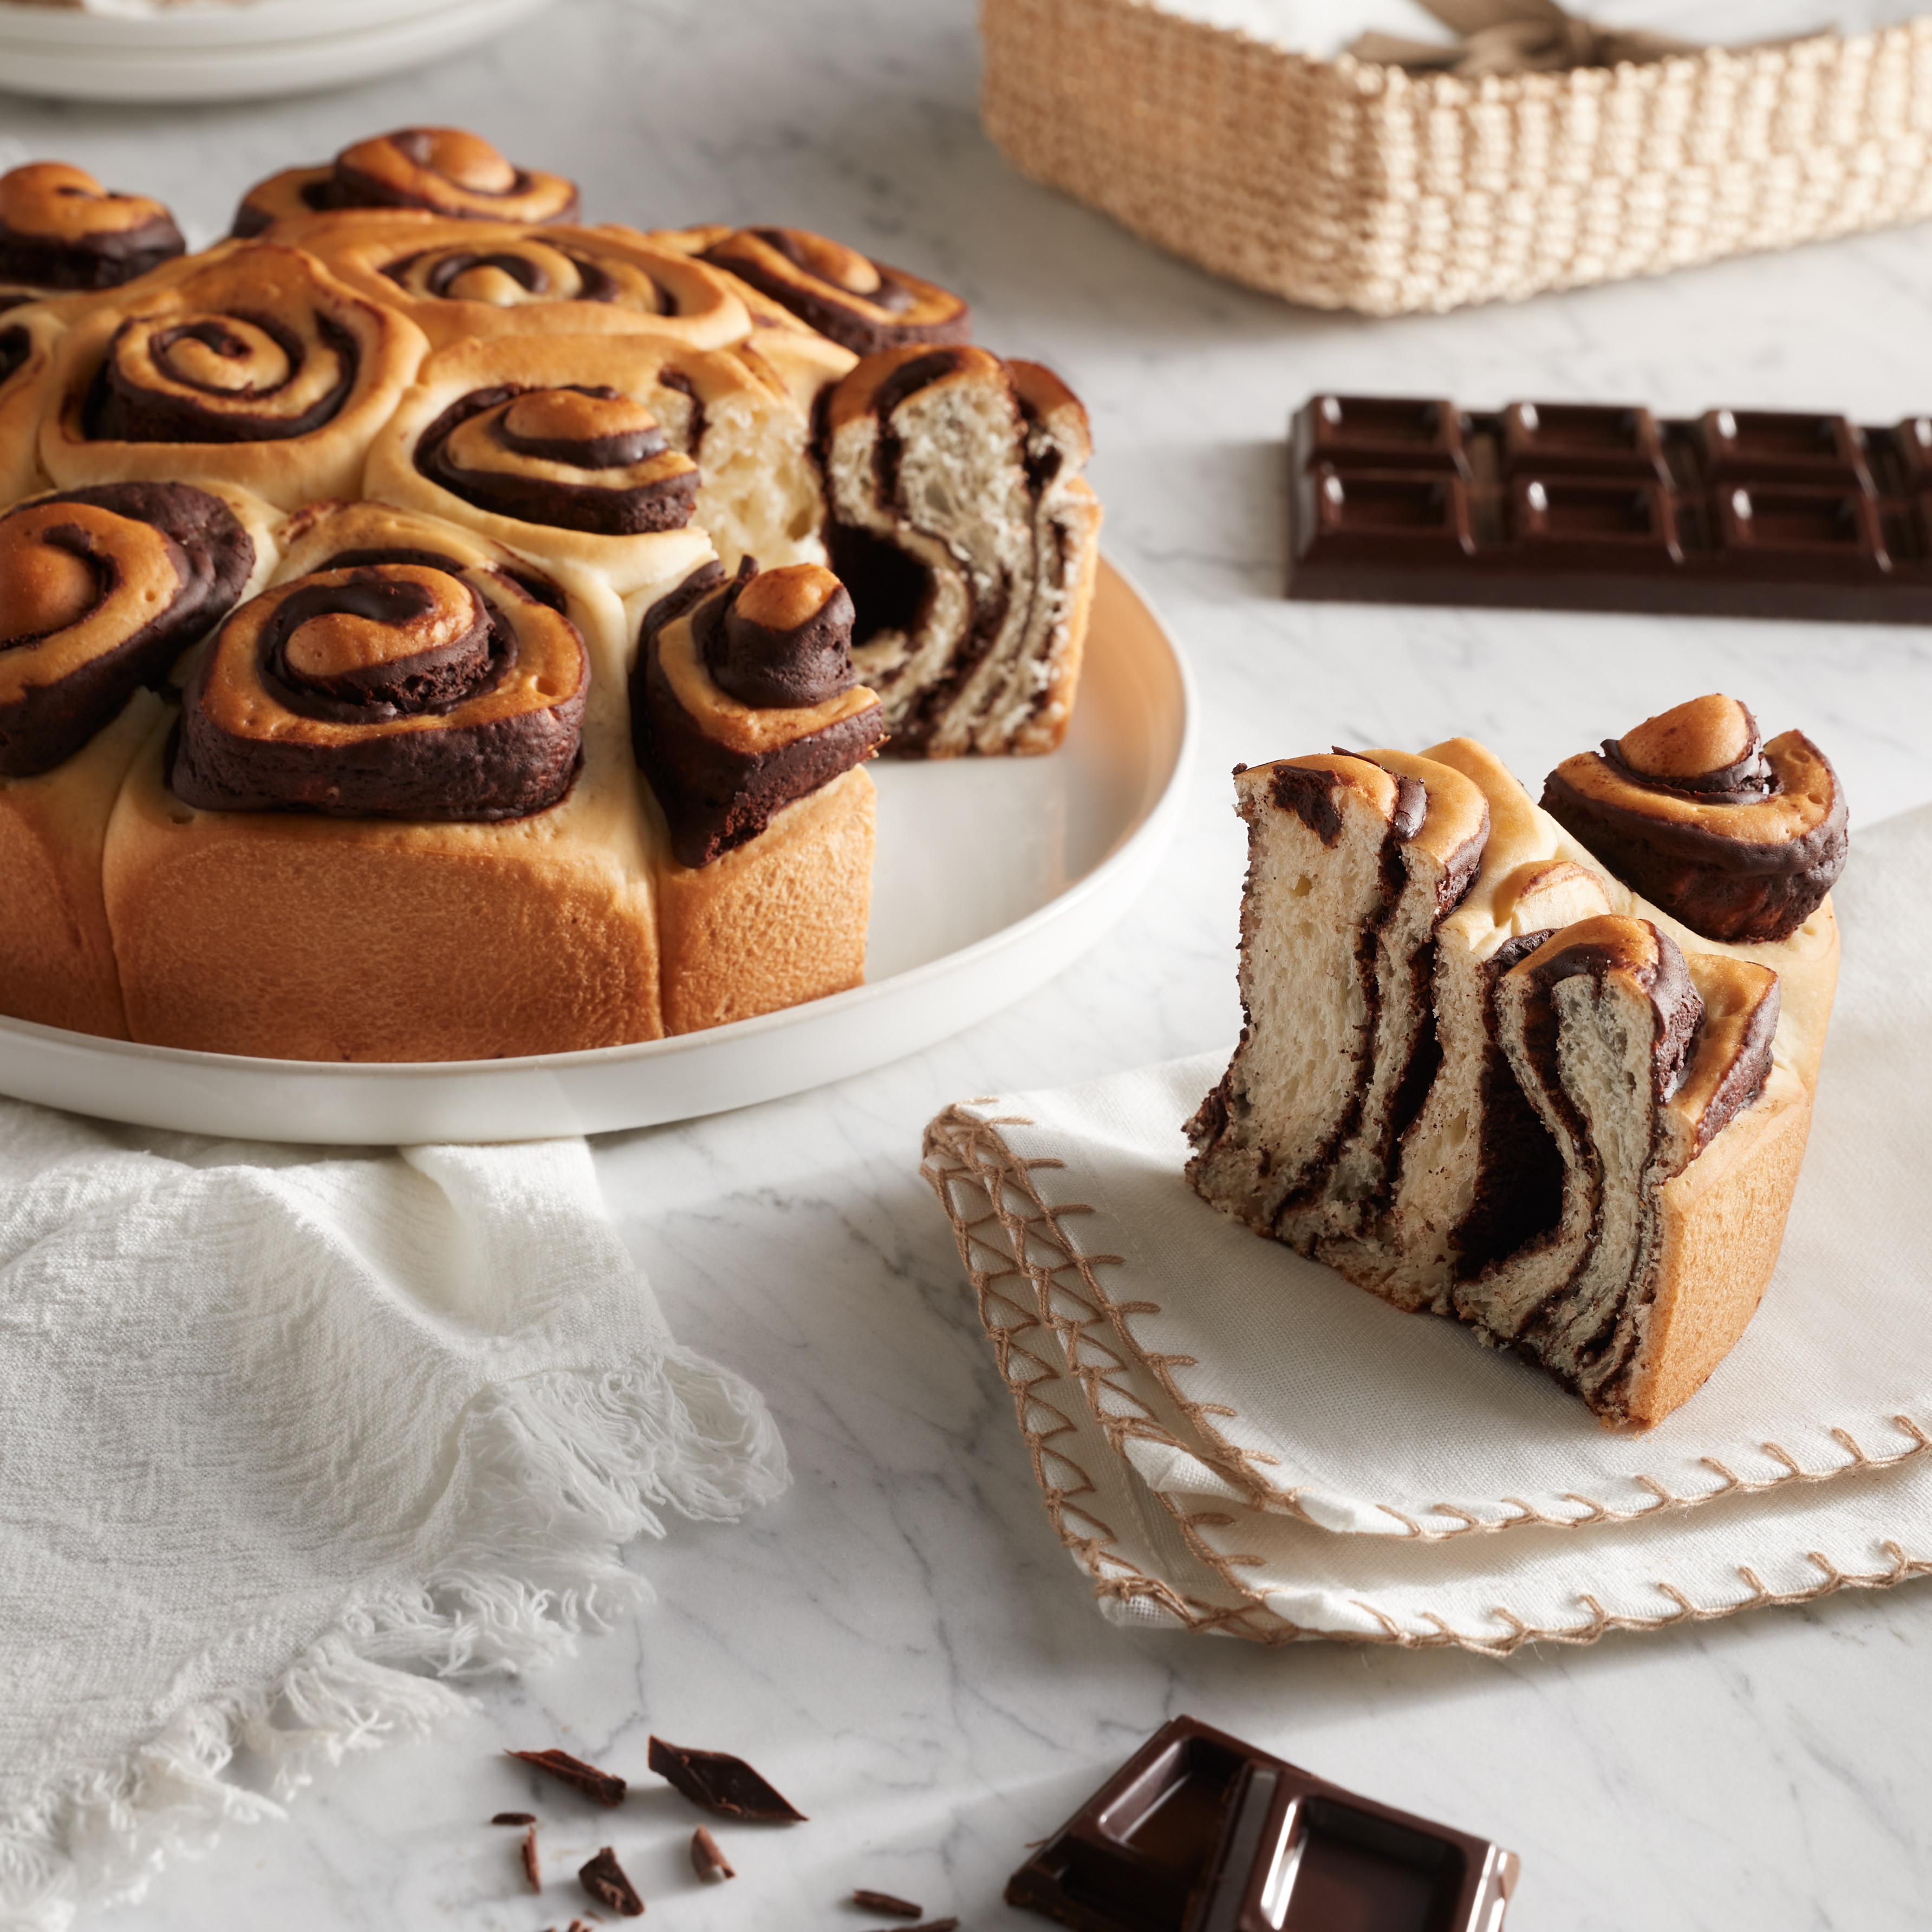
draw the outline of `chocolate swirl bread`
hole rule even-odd
[[[487,223],[370,211],[291,220],[278,228],[278,237],[308,249],[358,292],[401,308],[439,347],[469,338],[506,334],[646,332],[700,349],[728,347],[749,335],[753,324],[745,303],[724,278],[688,256],[621,228]]]
[[[109,191],[87,171],[67,164],[44,161],[16,167],[0,176],[0,291],[47,292],[100,290],[129,282],[183,253],[185,243],[168,208],[151,198]]]
[[[1415,759],[1384,752],[1286,761],[1237,778],[1251,845],[1240,974],[1247,1024],[1228,1074],[1190,1125],[1195,1186],[1223,1210],[1324,1261],[1400,1307],[1454,1315],[1541,1363],[1611,1424],[1653,1423],[1694,1392],[1744,1330],[1772,1271],[1802,1156],[1836,974],[1837,940],[1828,902],[1778,941],[1712,942],[1646,900],[1542,810],[1483,747],[1454,740]],[[1432,818],[1448,832],[1470,825],[1473,791],[1483,804],[1484,829],[1438,869],[1413,856]]]
[[[772,300],[816,332],[862,356],[906,346],[963,344],[970,338],[970,315],[964,300],[938,285],[880,262],[830,238],[796,228],[766,226],[742,229],[704,228],[662,237]]]
[[[284,508],[356,493],[370,438],[392,415],[427,346],[419,331],[401,314],[354,294],[304,252],[269,243],[244,243],[212,251],[202,266],[157,286],[139,285],[91,310],[66,332],[57,346],[54,398],[40,424],[40,460],[56,484],[68,488],[108,480],[212,478],[236,483]]]
[[[160,1044],[283,1058],[383,1061],[474,1058],[563,1051],[658,1036],[662,1032],[650,826],[628,745],[622,689],[595,676],[570,594],[464,531],[370,505],[324,506],[298,522],[290,556],[272,588],[235,613],[208,647],[186,694],[180,727],[151,735],[124,785],[104,856],[106,899],[133,1037]]]
[[[352,144],[328,165],[279,172],[248,190],[239,205],[230,232],[237,238],[256,238],[282,220],[328,210],[381,208],[415,210],[451,218],[527,224],[571,220],[579,208],[576,186],[561,177],[518,167],[482,137],[460,128],[419,128],[400,130]]]
[[[555,572],[598,579],[622,596],[655,598],[717,551],[732,564],[748,552],[785,561],[818,556],[821,495],[809,453],[809,423],[790,399],[731,356],[640,336],[519,338],[467,343],[436,352],[370,452],[367,493],[470,526]]]
[[[646,614],[631,692],[634,751],[668,823],[669,856],[660,874],[658,896],[666,1030],[676,1034],[750,1016],[856,986],[862,980],[874,818],[874,788],[861,768],[886,734],[878,699],[855,680],[850,650],[851,598],[830,572],[810,564],[760,572],[746,558],[734,578],[712,564]]]
[[[857,664],[884,704],[896,752],[910,757],[1052,751],[1060,743],[1071,715],[1098,556],[1099,505],[1080,474],[1091,450],[1084,410],[1052,372],[1030,362],[1004,362],[980,348],[901,349],[866,358],[830,395],[826,415],[825,465],[831,500],[830,560],[855,597]]]
[[[1711,940],[1779,940],[1797,930],[1822,903],[1843,868],[1848,850],[1846,804],[1831,764],[1804,734],[1790,730],[1766,743],[1750,711],[1736,700],[1712,694],[1673,707],[1602,748],[1567,760],[1546,781],[1542,808],[1603,857],[1624,879],[1697,933]]]
[[[225,615],[273,563],[272,512],[241,493],[174,484],[124,483],[39,497],[0,516],[0,878],[5,880],[4,918],[0,918],[0,1012],[78,1030],[124,1038],[128,1030],[101,892],[104,843],[112,803],[140,743],[166,714],[154,687],[164,686],[176,658]]]

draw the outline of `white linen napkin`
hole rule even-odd
[[[1852,865],[1835,896],[1844,960],[1806,1164],[1777,1272],[1756,1319],[1702,1392],[1650,1432],[1613,1435],[1539,1372],[1442,1319],[1406,1315],[1208,1208],[1184,1184],[1182,1124],[1226,1066],[1225,1054],[1142,1070],[1087,1087],[952,1108],[928,1129],[927,1172],[946,1207],[1058,1528],[1111,1611],[1268,1639],[1325,1635],[1508,1648],[1529,1634],[1588,1638],[1618,1624],[1642,1628],[1918,1574],[1932,1558],[1932,1305],[1922,1202],[1932,1142],[1932,808],[1856,836]]]
[[[239,1744],[264,1760],[282,1796],[316,1763],[426,1726],[463,1703],[445,1680],[533,1664],[649,1592],[616,1552],[638,1534],[662,1534],[662,1513],[725,1520],[784,1488],[784,1454],[760,1396],[742,1379],[677,1346],[607,1216],[581,1140],[350,1155],[126,1130],[0,1101],[0,1925],[57,1932],[80,1900],[132,1896],[169,1853],[205,1846],[223,1822],[277,1808],[221,1775]]]

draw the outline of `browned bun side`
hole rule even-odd
[[[412,209],[451,218],[525,223],[568,221],[578,212],[576,186],[561,177],[518,167],[483,138],[459,128],[424,128],[400,130],[351,145],[326,166],[287,170],[249,189],[238,208],[231,232],[238,239],[257,236],[283,220],[330,209],[370,208]]]
[[[1673,708],[1594,753],[1568,758],[1546,780],[1542,807],[1636,890],[1706,939],[1742,943],[1782,940],[1796,932],[1821,904],[1843,868],[1849,848],[1844,791],[1828,759],[1807,736],[1793,730],[1765,743],[1750,712],[1736,700],[1714,694]]]
[[[52,394],[40,431],[40,461],[57,484],[68,488],[107,481],[211,478],[236,484],[283,507],[357,494],[369,441],[394,412],[427,346],[419,331],[400,313],[354,294],[304,252],[268,243],[224,244],[192,267],[100,299],[59,339]]]
[[[962,344],[970,338],[970,313],[964,299],[935,284],[884,264],[824,236],[796,228],[766,226],[734,230],[706,238],[700,258],[775,301],[812,328],[862,356],[903,346]]]
[[[134,279],[184,252],[184,238],[166,206],[149,197],[110,192],[86,170],[64,163],[28,164],[0,176],[0,283],[48,291],[90,291],[112,287]]]

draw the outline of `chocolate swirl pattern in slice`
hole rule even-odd
[[[60,340],[56,397],[40,429],[40,460],[56,483],[71,486],[112,478],[166,478],[187,472],[233,482],[284,506],[355,492],[369,440],[393,410],[426,345],[407,319],[353,294],[302,250],[258,242],[218,250],[202,268],[90,312]]]
[[[422,128],[400,130],[352,144],[326,166],[286,170],[258,184],[244,196],[231,231],[238,238],[258,236],[279,220],[326,210],[386,208],[419,210],[450,218],[530,224],[571,220],[577,212],[579,197],[574,184],[560,177],[518,167],[482,137],[459,128]]]
[[[1736,699],[1712,694],[1673,708],[1604,746],[1602,754],[1582,754],[1564,760],[1546,780],[1542,807],[1636,890],[1703,938],[1735,944],[1782,940],[1796,932],[1822,904],[1842,869],[1848,853],[1847,808],[1830,761],[1804,734],[1792,730],[1766,743],[1752,713]]]
[[[424,563],[385,563],[332,569],[271,589],[234,614],[214,640],[188,691],[170,786],[185,804],[214,812],[293,812],[428,821],[488,822],[524,817],[553,806],[568,792],[578,765],[590,669],[581,638],[569,620],[506,576],[476,568],[458,574]]]
[[[970,313],[963,299],[934,284],[883,264],[828,238],[793,227],[758,227],[728,232],[704,248],[701,258],[772,298],[812,328],[862,356],[902,346],[962,344],[970,338]]]
[[[732,580],[712,564],[646,614],[631,693],[634,752],[669,821],[673,850],[681,866],[703,868],[758,837],[784,807],[821,788],[872,757],[886,733],[878,700],[854,680],[850,650],[850,599],[836,578],[819,566],[797,566],[760,573],[748,558]]]
[[[210,492],[184,484],[114,484],[43,497],[17,506],[0,520],[0,777],[42,774],[65,762],[120,713],[137,688],[164,678],[179,654],[225,615],[242,591],[256,563],[255,544],[229,505]]]
[[[110,192],[91,174],[67,164],[48,162],[27,164],[0,176],[0,283],[44,291],[91,291],[110,288],[132,280],[183,253],[185,242],[166,206],[148,197]]]
[[[1070,392],[1045,368],[964,347],[898,350],[863,359],[828,399],[826,466],[832,501],[831,562],[855,597],[858,664],[886,705],[896,752],[916,757],[1052,751],[1061,740],[1071,716],[1097,557],[1100,508],[1080,474],[1091,450],[1084,411]]]
[[[472,337],[515,334],[650,332],[698,348],[722,348],[744,338],[752,327],[746,304],[724,278],[688,256],[623,229],[562,225],[532,226],[372,212],[290,223],[284,237],[309,249],[361,294],[400,308],[439,345]]]

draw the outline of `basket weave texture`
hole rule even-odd
[[[1828,34],[1772,47],[1706,51],[1648,64],[1464,80],[1340,58],[1325,62],[1161,10],[1146,0],[982,0],[986,59],[982,113],[990,137],[1015,168],[1108,212],[1137,234],[1218,274],[1304,304],[1382,315],[1434,310],[1635,276],[1916,219],[1932,213],[1932,18],[1849,38]]]

